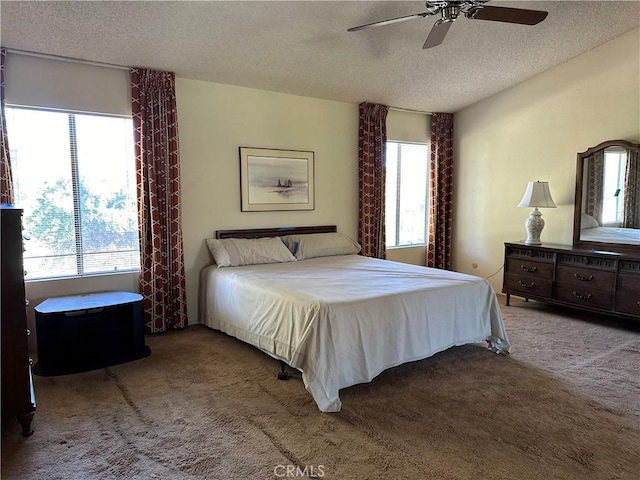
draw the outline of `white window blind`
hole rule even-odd
[[[15,107],[6,107],[6,116],[17,206],[24,209],[23,221],[26,237],[24,259],[27,280],[137,270],[139,266],[135,167],[133,143],[132,121],[130,117],[86,114]]]
[[[91,112],[120,115],[131,115],[131,89],[130,74],[128,70],[35,56],[8,51],[5,67],[5,99],[7,104],[70,111]]]
[[[424,144],[392,142],[387,142],[386,149],[386,184],[385,203],[386,243],[387,247],[418,245],[426,244],[427,238],[428,190],[428,168],[429,146]]]

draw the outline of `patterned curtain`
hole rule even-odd
[[[178,134],[174,73],[131,68],[132,100],[137,178],[139,234],[141,254],[140,291],[144,299],[146,332],[151,333],[185,327],[187,322],[186,311],[185,279],[181,225],[181,211]]]
[[[386,143],[387,139],[386,118],[389,110],[387,106],[363,102],[359,106],[359,151],[358,155],[359,167],[359,219],[358,240],[362,247],[361,254],[365,256],[384,259],[386,255],[385,234],[385,203]]]
[[[624,204],[623,227],[628,228],[640,228],[640,190],[638,186],[640,183],[640,159],[637,151],[628,151],[625,177]]]
[[[434,113],[431,117],[431,155],[429,179],[429,195],[430,193],[428,224],[428,239],[426,259],[426,266],[444,269],[451,269],[451,263],[453,192],[453,114],[441,113]]]
[[[0,46],[0,126],[1,130],[0,137],[0,152],[1,156],[0,163],[0,203],[5,203],[14,204],[14,197],[10,158],[5,112],[5,82],[4,75],[5,67],[6,49]]]
[[[595,218],[600,226],[602,223],[603,185],[604,177],[604,149],[596,152],[587,158],[587,188],[586,213]]]

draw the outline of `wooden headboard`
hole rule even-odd
[[[337,231],[336,225],[327,225],[323,226],[288,227],[271,228],[249,229],[223,230],[216,230],[216,239],[237,238],[256,238],[273,237],[296,234],[332,233]]]

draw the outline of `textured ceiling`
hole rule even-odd
[[[547,19],[535,27],[460,18],[453,24],[443,44],[433,49],[423,50],[422,46],[436,18],[431,16],[357,32],[347,32],[347,28],[376,21],[425,11],[425,2],[349,1],[343,2],[321,1],[179,1],[175,2],[135,1],[18,2],[4,0],[0,6],[1,23],[0,40],[5,47],[128,66],[140,66],[174,71],[178,77],[202,80],[354,103],[369,101],[415,110],[454,112],[598,46],[640,26],[640,1],[491,1],[492,6],[508,6],[549,11]]]

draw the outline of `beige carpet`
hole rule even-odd
[[[343,411],[337,414],[321,414],[297,377],[286,382],[276,380],[278,363],[258,351],[227,336],[199,326],[146,339],[153,352],[148,358],[98,371],[59,377],[36,377],[38,408],[34,421],[35,435],[24,440],[17,427],[2,439],[2,479],[269,479],[310,477],[336,479],[640,479],[640,329],[637,324],[603,321],[586,315],[513,298],[512,307],[502,307],[514,352],[509,356],[498,356],[479,346],[457,347],[422,361],[391,369],[370,383],[342,390]]]

